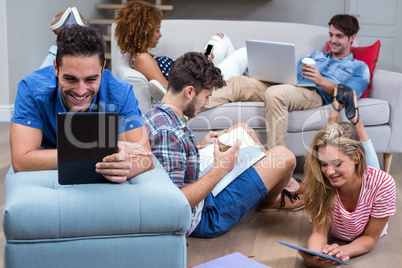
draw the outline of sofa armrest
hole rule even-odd
[[[402,99],[402,73],[393,72],[380,69],[378,69],[373,73],[372,86],[370,93],[370,97],[373,98],[385,100],[389,103],[390,107],[390,118],[389,123],[391,127],[391,138],[390,138],[388,151],[397,153],[398,152],[402,152],[402,146],[397,146],[389,147],[393,144],[402,144],[402,105],[401,107]]]
[[[115,26],[113,23],[111,34],[112,38],[111,43],[111,59],[112,71],[113,75],[131,84],[132,84],[134,93],[139,103],[139,107],[143,114],[152,108],[151,103],[151,97],[148,88],[148,81],[144,75],[131,67],[130,62],[130,54],[122,54],[120,50],[117,45],[116,39],[114,37],[114,32]]]
[[[133,69],[129,66],[123,65],[119,65],[113,73],[116,76],[131,84],[133,88],[134,93],[139,103],[139,107],[143,114],[148,111],[152,108],[151,103],[151,97],[148,88],[148,81],[143,74]]]

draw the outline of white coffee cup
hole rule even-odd
[[[301,60],[303,66],[310,65],[315,65],[315,60],[311,58],[303,58],[302,61]]]

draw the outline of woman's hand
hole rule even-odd
[[[343,251],[342,252],[342,247],[335,243],[333,244],[324,246],[323,251],[323,253],[328,255],[330,256],[346,262],[347,261],[351,258],[350,257],[345,255]]]
[[[212,51],[209,56],[208,54],[208,58],[209,62],[213,62],[214,58],[214,54]]]
[[[303,258],[306,265],[306,266],[311,267],[325,267],[340,266],[341,264],[331,260],[322,258],[316,255],[314,255],[307,253],[303,251],[298,251],[298,252]]]
[[[212,51],[208,56],[208,58],[209,62],[213,62],[214,56],[214,55]],[[203,50],[202,54],[205,55],[206,51],[207,50]]]
[[[341,264],[331,260],[322,258],[318,256],[314,255],[301,251],[299,251],[299,254],[303,257],[305,264],[309,267],[323,267],[336,266],[340,266]],[[337,244],[334,244],[330,245],[325,245],[323,248],[322,252],[327,255],[338,259],[342,261],[347,261],[351,258],[350,257],[343,254],[342,247],[341,247]]]

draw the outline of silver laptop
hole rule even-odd
[[[290,43],[285,43],[256,40],[246,40],[246,44],[248,61],[248,67],[249,77],[268,82],[286,84],[291,84],[302,87],[313,87],[316,85],[310,81],[297,81],[297,63],[295,53],[295,45]]]

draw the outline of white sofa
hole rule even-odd
[[[205,20],[163,20],[161,29],[163,36],[153,54],[169,56],[174,59],[189,51],[200,51],[212,35],[218,32],[222,32],[228,35],[236,48],[245,47],[245,39],[267,40],[294,43],[296,47],[296,58],[300,59],[314,50],[324,50],[328,36],[328,27],[291,23],[244,21]],[[402,152],[402,109],[400,105],[402,101],[402,74],[384,70],[376,69],[373,75],[371,92],[369,98],[363,98],[358,101],[360,112],[377,152],[384,153],[384,170],[389,170],[392,154]],[[194,132],[197,140],[201,140],[209,129],[221,129],[230,127],[234,123],[242,121],[247,123],[254,128],[262,142],[266,143],[265,116],[264,104],[260,102],[244,102],[240,103],[229,103],[201,113],[194,119],[187,123]],[[328,121],[330,106],[326,105],[317,109],[291,112],[289,116],[289,124],[286,142],[286,146],[297,156],[305,156],[306,149],[316,131]],[[129,62],[129,55],[122,55],[116,45],[114,38],[112,38],[112,72],[117,76],[133,84],[135,94],[140,103],[140,107],[143,113],[150,109],[152,105],[147,86],[147,79],[140,73],[131,68]],[[342,111],[341,120],[347,120]],[[353,44],[357,46],[357,41]]]

